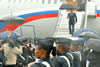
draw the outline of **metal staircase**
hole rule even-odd
[[[60,37],[71,38],[73,36],[69,34],[69,30],[68,26],[69,28],[68,23],[68,19],[67,18],[68,12],[67,12],[65,10],[61,11],[61,14],[59,16],[59,17],[57,25],[54,35],[54,37]],[[78,20],[76,24],[75,25],[75,31],[76,31],[81,28],[81,25],[83,20],[84,14],[86,12],[75,12],[77,16],[77,20]]]

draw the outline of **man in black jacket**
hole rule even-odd
[[[70,13],[69,12],[67,18],[69,18],[69,34],[73,34],[74,30],[75,23],[77,22],[77,18],[76,13],[75,14],[71,8]]]

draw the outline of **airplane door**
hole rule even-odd
[[[33,25],[21,25],[20,27],[21,35],[26,37],[30,37],[35,38],[36,37],[35,30],[35,26]]]

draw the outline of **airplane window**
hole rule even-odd
[[[62,1],[64,0],[59,0]]]
[[[54,4],[57,4],[57,0],[54,0]]]
[[[19,3],[23,2],[21,1],[23,0],[19,0]]]
[[[51,0],[48,0],[48,4],[52,3],[51,2]]]
[[[8,0],[8,2],[11,2],[11,0]]]
[[[37,4],[39,1],[40,0],[36,0]]]
[[[30,1],[28,0],[24,0],[24,3],[28,3]]]
[[[33,0],[30,1],[33,2]]]
[[[16,0],[13,0],[13,3],[16,3]]]
[[[42,4],[46,3],[45,2],[45,0],[42,0]]]

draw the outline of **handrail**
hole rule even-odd
[[[58,16],[58,17],[55,28],[53,36],[55,36],[56,32],[57,32],[57,28],[61,22],[62,18],[61,10],[59,9],[58,13],[59,11]],[[62,5],[65,1],[66,0],[62,0]],[[61,18],[60,19],[60,17],[61,17]]]
[[[82,17],[80,29],[83,28],[84,28],[85,16],[85,14],[83,14]]]
[[[88,0],[86,0],[86,4],[85,11],[85,19],[84,24],[84,28],[87,28],[87,17],[88,19],[87,15],[88,9],[87,11],[88,7],[88,4],[87,6]]]
[[[58,17],[55,28],[53,37],[56,33],[57,31],[57,28],[61,22],[62,18],[61,11],[59,9]]]
[[[97,5],[95,5],[95,15],[97,12]]]

